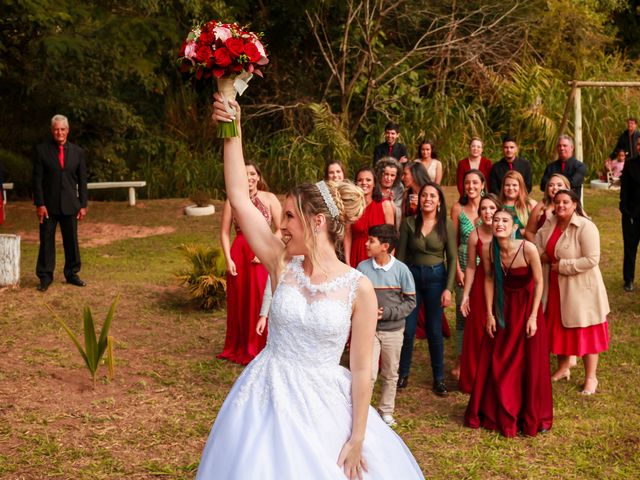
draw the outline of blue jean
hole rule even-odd
[[[442,263],[434,266],[416,265],[408,266],[414,278],[416,289],[416,307],[406,320],[399,370],[400,376],[409,376],[419,309],[424,307],[425,313],[425,326],[434,381],[444,381],[444,338],[442,332],[442,319],[443,309],[441,305],[441,296],[446,287],[447,275],[446,266]]]

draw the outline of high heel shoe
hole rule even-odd
[[[557,371],[551,376],[552,381],[556,382],[560,380],[565,379],[568,381],[570,380],[570,369],[566,369],[565,371],[560,373]]]
[[[579,394],[587,396],[595,394],[597,389],[598,384],[598,380],[596,379],[585,379],[585,382],[582,390]],[[588,388],[588,383],[592,384],[589,386],[593,388]]]

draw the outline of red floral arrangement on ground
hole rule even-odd
[[[217,21],[210,21],[191,30],[182,46],[178,59],[181,71],[194,73],[197,79],[214,77],[218,78],[240,74],[244,71],[250,74],[263,75],[259,67],[269,63],[264,46],[261,41],[263,33],[254,33],[236,23],[224,23]]]

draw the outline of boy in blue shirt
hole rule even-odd
[[[369,228],[366,248],[369,259],[361,262],[357,267],[373,284],[378,302],[378,321],[374,343],[372,369],[372,383],[375,383],[379,367],[382,380],[379,408],[383,420],[390,426],[397,424],[393,417],[398,376],[398,370],[404,334],[405,318],[412,312],[416,305],[415,287],[413,277],[407,266],[391,255],[398,242],[398,235],[393,225],[383,224]]]

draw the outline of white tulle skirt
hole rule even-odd
[[[236,382],[220,410],[205,447],[196,480],[343,480],[345,476],[337,461],[342,447],[349,437],[352,423],[351,390],[350,372],[339,366],[302,368],[279,360],[267,348],[245,370]],[[376,411],[370,406],[363,452],[369,471],[363,475],[367,480],[416,479],[424,478],[413,456],[398,435],[384,423]]]

